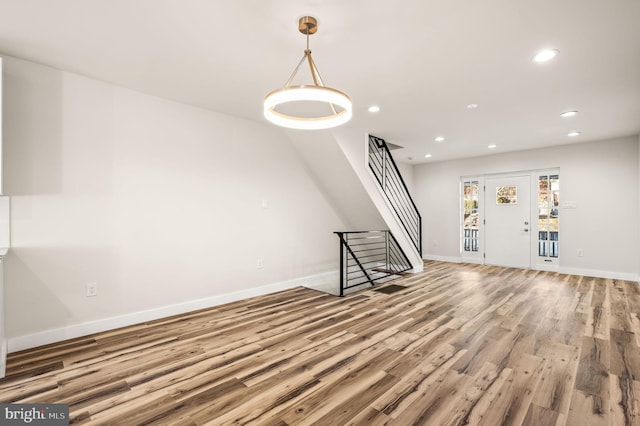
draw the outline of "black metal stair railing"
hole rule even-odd
[[[412,268],[411,263],[393,235],[387,230],[380,231],[367,231],[335,232],[340,240],[340,296],[344,296],[345,290],[363,285],[368,283],[372,285],[395,278],[399,278],[399,274]]]
[[[421,232],[422,222],[421,217],[396,164],[384,140],[373,135],[369,135],[369,166],[376,178],[388,201],[417,250],[419,254],[422,254],[422,243]]]

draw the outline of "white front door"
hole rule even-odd
[[[530,176],[487,177],[485,181],[485,264],[522,268],[530,268],[531,232],[531,218],[530,197],[531,189]]]

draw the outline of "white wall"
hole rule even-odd
[[[10,239],[9,230],[9,201],[8,197],[0,197],[0,378],[5,377],[7,346],[7,340],[5,334],[4,284],[3,275],[3,257],[5,254],[5,249],[9,247]],[[0,57],[0,196],[2,192],[2,103],[3,71],[3,61]]]
[[[560,167],[561,185],[561,203],[574,200],[577,204],[577,210],[562,209],[560,219],[561,223],[560,262],[561,271],[578,272],[609,276],[637,276],[639,269],[639,254],[635,236],[639,233],[639,145],[637,136],[618,139],[589,143],[567,145],[542,149],[420,165],[415,167],[416,202],[423,216],[423,233],[424,257],[459,259],[459,184],[461,176],[465,176]],[[584,257],[578,258],[575,251],[580,248],[584,250]]]
[[[415,198],[414,194],[415,192],[414,175],[414,169],[413,165],[399,162],[398,160],[394,158],[395,161],[412,198],[416,199]],[[394,155],[393,150],[390,154]]]
[[[1,117],[0,119],[0,195],[4,194],[3,189],[3,171],[2,173],[3,165],[3,151],[2,147],[3,143],[2,144],[3,136],[3,129],[2,131],[3,125]],[[0,116],[2,116],[2,112],[3,94],[2,96],[3,88],[3,58],[0,57]]]
[[[5,260],[7,333],[11,350],[119,323],[99,322],[106,318],[122,318],[121,324],[160,314],[158,308],[167,306],[194,307],[191,302],[228,294],[245,295],[293,285],[295,279],[337,269],[338,255],[335,231],[346,227],[301,165],[285,133],[277,128],[183,105],[14,58],[5,58],[5,193],[12,196],[12,251]],[[98,282],[98,297],[85,298],[85,284]],[[256,259],[264,259],[264,269],[256,269]]]
[[[0,254],[0,379],[4,377],[6,372],[6,360],[8,347],[7,346],[7,340],[5,336],[5,332],[4,303],[4,282],[3,284],[4,276],[3,270],[4,268],[4,256]]]

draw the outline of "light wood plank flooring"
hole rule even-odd
[[[8,377],[0,381],[0,402],[69,403],[72,424],[130,425],[147,424],[195,425],[259,424],[270,425],[596,425],[640,425],[640,292],[638,283],[487,266],[426,262],[425,272],[393,282],[408,287],[390,296],[369,289],[343,298],[299,288],[9,355]]]

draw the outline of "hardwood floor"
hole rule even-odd
[[[370,289],[342,298],[299,288],[9,355],[7,377],[0,381],[0,402],[69,403],[72,424],[135,425],[139,424],[208,425],[245,424],[286,425],[640,425],[640,291],[638,283],[487,266],[427,262],[425,272],[392,282],[408,287],[390,296]]]

